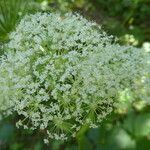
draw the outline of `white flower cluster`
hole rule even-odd
[[[17,112],[21,119],[17,122],[17,126],[22,126],[26,129],[39,129],[47,131],[48,138],[61,139],[66,139],[70,135],[75,136],[83,126],[87,126],[93,128],[97,127],[102,120],[112,111],[119,92],[127,88],[134,89],[135,87],[135,82],[143,75],[144,57],[142,54],[142,50],[127,46],[120,46],[116,44],[111,44],[111,38],[106,35],[100,28],[99,26],[94,23],[89,22],[85,19],[78,15],[67,14],[63,16],[56,14],[36,13],[38,14],[26,16],[20,23],[10,37],[10,41],[7,46],[7,53],[0,59],[0,111],[8,115]],[[47,139],[43,140],[47,143]]]

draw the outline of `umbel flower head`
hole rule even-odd
[[[141,49],[137,49],[129,46],[121,46],[117,44],[112,44],[111,38],[104,33],[97,24],[90,22],[78,15],[68,14],[62,16],[58,14],[37,13],[37,14],[27,16],[22,19],[15,32],[10,35],[10,41],[5,48],[7,52],[2,57],[0,61],[0,110],[3,114],[8,115],[16,113],[22,118],[17,122],[17,126],[22,126],[25,128],[46,130],[48,138],[59,139],[66,139],[71,136],[75,136],[84,125],[90,128],[95,128],[100,125],[100,123],[113,109],[116,105],[116,101],[119,92],[127,88],[134,90],[136,81],[142,76],[145,61]]]

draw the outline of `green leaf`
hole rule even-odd
[[[107,144],[109,144],[109,148],[114,147],[114,150],[128,149],[132,150],[130,149],[135,149],[136,145],[136,143],[134,139],[132,139],[132,138],[124,129],[120,128],[115,128],[111,135],[109,139],[109,143]]]
[[[150,135],[150,114],[148,113],[144,113],[146,114],[140,114],[138,115],[132,114],[128,116],[124,123],[124,128],[131,134],[137,138],[138,138]]]
[[[27,8],[27,3],[29,2],[28,0],[24,1],[25,0],[1,0],[0,3],[0,41],[4,41],[8,39],[8,35],[15,27],[21,17],[25,14],[28,7]]]

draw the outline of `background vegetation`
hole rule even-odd
[[[132,97],[129,97],[128,92],[125,92],[120,98],[122,105],[116,110],[114,112],[108,119],[103,122],[100,128],[87,131],[85,135],[82,136],[76,140],[70,139],[70,141],[65,142],[57,141],[53,141],[48,145],[43,144],[43,141],[41,137],[42,131],[33,132],[20,129],[16,129],[15,124],[16,117],[11,118],[7,118],[0,122],[0,150],[62,150],[76,150],[78,149],[85,150],[150,150],[150,107],[145,101],[141,101],[138,97],[136,101],[132,102]],[[118,39],[121,44],[128,44],[133,45],[139,47],[144,47],[146,51],[150,51],[150,1],[148,0],[78,0],[25,0],[0,0],[0,56],[4,53],[2,49],[4,43],[9,41],[9,33],[14,30],[16,25],[23,16],[28,13],[34,13],[37,11],[45,11],[49,12],[58,11],[64,13],[70,11],[77,12],[83,15],[88,19],[93,20],[102,25],[103,28],[110,34],[116,35]]]

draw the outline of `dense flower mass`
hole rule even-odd
[[[144,73],[143,69],[145,64],[145,60],[142,50],[127,46],[121,46],[117,44],[112,44],[111,37],[107,36],[106,33],[101,30],[99,26],[94,23],[90,22],[78,15],[67,14],[63,16],[56,14],[36,13],[38,14],[26,16],[20,23],[10,37],[10,41],[6,47],[7,53],[0,59],[0,111],[7,115],[17,112],[21,119],[17,122],[17,126],[22,126],[25,128],[46,130],[48,138],[61,139],[66,139],[70,135],[75,136],[83,126],[87,126],[91,128],[97,127],[102,120],[109,114],[116,105],[116,101],[119,92],[124,90],[127,88],[133,90],[136,88],[136,83]]]

